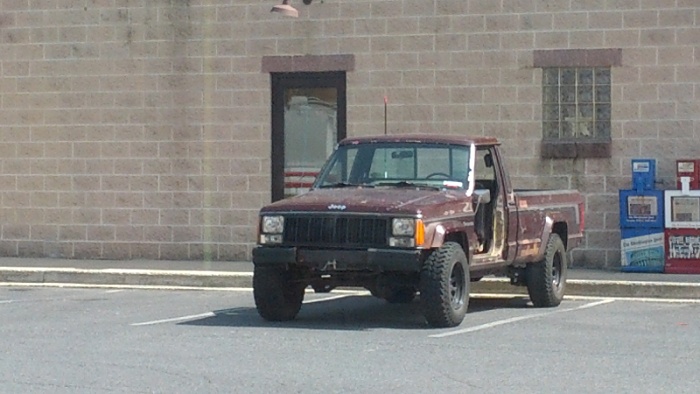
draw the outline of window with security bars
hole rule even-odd
[[[551,141],[609,141],[611,137],[611,85],[610,68],[606,67],[554,67],[543,69],[543,139]]]

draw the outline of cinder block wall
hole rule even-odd
[[[34,2],[5,0],[0,15],[0,211],[2,227],[0,253],[11,256],[123,259],[127,258],[248,260],[254,241],[257,210],[270,199],[270,81],[261,70],[262,56],[354,54],[356,69],[348,73],[348,135],[383,133],[384,123],[383,97],[388,96],[388,132],[443,132],[501,137],[516,187],[577,188],[585,193],[588,230],[584,247],[576,256],[577,266],[619,266],[618,189],[630,187],[630,159],[638,157],[656,158],[662,187],[674,187],[674,160],[700,156],[700,4],[695,0],[664,2],[640,0],[601,1],[385,0],[316,0],[309,6],[293,0],[301,15],[297,20],[268,13],[277,0],[234,0],[72,1]],[[622,66],[612,68],[612,158],[545,160],[539,159],[541,132],[541,70],[532,66],[535,49],[622,48]]]

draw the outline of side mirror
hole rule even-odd
[[[490,190],[488,189],[475,189],[473,194],[472,197],[474,203],[477,204],[487,204],[491,201]]]
[[[493,167],[493,159],[490,152],[488,154],[484,156],[484,163],[487,168],[489,168]]]

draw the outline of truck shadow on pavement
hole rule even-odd
[[[394,329],[429,329],[421,313],[418,299],[408,304],[391,304],[371,296],[351,295],[335,299],[332,294],[326,296],[308,297],[295,320],[284,322],[267,322],[259,316],[255,308],[243,307],[213,311],[214,315],[177,324],[181,325],[224,327],[275,327],[323,330],[343,330],[358,331],[383,328]],[[471,297],[466,320],[473,314],[502,309],[527,309],[532,308],[527,297],[514,296],[497,298],[491,297],[479,298]]]

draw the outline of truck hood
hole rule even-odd
[[[466,203],[471,201],[464,190],[439,190],[406,188],[382,187],[380,188],[349,188],[315,189],[303,194],[276,202],[263,208],[260,212],[304,211],[323,212],[387,213],[400,214],[425,214],[424,209],[439,209],[444,203],[454,206],[455,202],[462,200]]]

